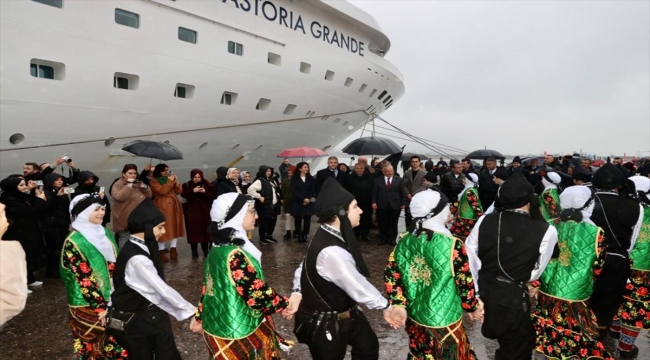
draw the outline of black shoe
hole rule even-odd
[[[285,235],[283,236],[283,240],[287,240],[291,239],[292,235],[291,236],[291,231],[286,231]]]
[[[266,237],[266,240],[271,241],[269,242],[277,243],[278,241],[270,235]]]
[[[303,234],[301,235],[299,235],[298,242],[301,243],[307,243],[307,236]]]
[[[260,237],[259,243],[262,244],[270,244],[270,243],[267,239],[261,238]]]
[[[637,346],[633,345],[633,349],[629,351],[619,351],[622,358],[634,358],[638,356],[639,350]]]
[[[378,243],[377,245],[380,246],[388,244],[388,241],[386,239],[382,238]]]
[[[198,258],[199,256],[198,252],[197,250],[193,250],[192,253],[192,258]]]
[[[362,236],[361,239],[366,242],[371,242],[370,238],[366,235],[367,236]]]

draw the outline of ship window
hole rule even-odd
[[[346,87],[350,87],[353,83],[354,80],[353,79],[348,77],[345,82],[344,84]]]
[[[387,94],[387,91],[384,90],[378,97],[379,101],[380,100]]]
[[[115,11],[115,22],[119,24],[135,28],[139,28],[139,16],[138,14],[123,10],[116,8]]]
[[[33,1],[47,5],[59,8],[62,8],[63,2],[63,0],[31,0]]]
[[[268,55],[268,63],[275,65],[281,65],[281,56],[277,54],[269,52]]]
[[[228,52],[235,55],[242,56],[243,54],[243,45],[232,41],[228,41]]]
[[[297,105],[292,104],[288,104],[283,113],[284,114],[286,115],[293,114],[295,110],[297,107]]]
[[[307,74],[310,74],[311,70],[311,64],[303,62],[301,62],[300,65],[300,72]]]
[[[25,140],[25,135],[21,133],[15,133],[11,135],[9,139],[10,143],[14,145],[17,145],[21,143]]]
[[[234,105],[236,101],[237,97],[237,93],[227,92],[222,93],[221,104],[228,105]]]
[[[369,95],[369,97],[373,97],[376,93],[378,91],[375,89],[373,89]]]
[[[335,73],[333,71],[327,70],[325,76],[325,80],[332,81],[333,81]]]
[[[195,87],[192,85],[185,84],[181,83],[177,83],[175,89],[174,96],[180,98],[188,98],[188,99],[193,97]]]
[[[366,84],[362,84],[358,91],[360,92],[364,92],[367,87],[367,85]]]
[[[40,78],[58,80],[64,80],[65,70],[65,66],[63,63],[55,62],[39,59],[31,59],[30,64],[30,72],[31,76]]]
[[[178,30],[178,36],[179,40],[195,44],[197,43],[197,32],[192,30],[181,27],[179,27]]]
[[[389,96],[384,99],[383,103],[386,104],[391,98],[390,94]]]
[[[268,109],[271,102],[271,100],[263,98],[260,98],[256,106],[256,109],[259,110],[266,110]]]
[[[116,72],[114,75],[114,87],[120,89],[133,90],[137,90],[139,81],[139,76],[131,74]]]

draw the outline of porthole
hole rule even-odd
[[[107,147],[112,146],[115,142],[115,138],[113,137],[109,137],[105,139],[104,146]]]
[[[209,142],[205,141],[204,142],[200,144],[199,149],[200,150],[204,148],[209,144],[207,143]]]
[[[21,133],[13,133],[9,138],[10,143],[14,145],[17,145],[21,143],[25,140],[25,135]]]
[[[240,146],[240,144],[238,143],[234,145],[231,149],[232,150],[234,150]]]

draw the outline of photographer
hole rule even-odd
[[[123,167],[122,176],[113,185],[111,189],[111,195],[114,201],[112,212],[113,214],[112,226],[119,244],[121,245],[128,240],[130,234],[126,231],[127,225],[127,220],[132,211],[144,200],[152,197],[152,190],[138,178],[138,170],[136,165],[132,164],[128,164]]]
[[[46,248],[47,259],[46,278],[59,278],[59,265],[63,244],[69,232],[70,221],[69,208],[70,200],[68,196],[68,189],[65,185],[65,178],[61,175],[56,173],[52,173],[45,176],[43,190],[46,196],[47,208],[42,216],[42,225]]]
[[[79,172],[79,170],[74,162],[67,155],[63,155],[56,160],[53,164],[44,163],[40,165],[41,170],[39,180],[44,179],[47,174],[51,173],[55,170],[57,166],[65,163],[68,167],[68,178],[64,177],[66,186],[71,185],[76,183]],[[63,166],[62,168],[62,174],[63,172]]]

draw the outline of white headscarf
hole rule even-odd
[[[461,193],[460,192],[459,199],[460,199],[468,189],[478,187],[478,180],[479,180],[477,175],[473,173],[468,173],[466,177],[465,187],[464,188]]]
[[[243,222],[249,207],[250,202],[247,202],[239,211],[238,213],[227,222],[219,225],[219,229],[228,228],[234,229],[236,238],[244,241],[242,248],[255,258],[259,262],[261,263],[261,252],[248,238],[246,230],[243,227]],[[240,194],[232,192],[220,195],[213,203],[210,213],[211,220],[218,223],[222,222],[227,216],[229,211],[235,200]]]
[[[542,182],[546,191],[546,189],[550,189],[557,188],[557,186],[556,185],[561,183],[561,178],[557,173],[553,172],[548,172],[547,174],[546,172],[546,177],[542,176]],[[547,177],[553,182],[550,182],[545,178]]]
[[[105,259],[110,262],[116,262],[115,252],[113,244],[106,235],[104,227],[100,224],[94,224],[89,221],[89,218],[96,208],[95,203],[81,212],[72,223],[72,228],[77,231],[102,254]],[[84,194],[76,197],[70,202],[69,211],[71,212],[75,205],[82,200],[91,195],[89,194]]]
[[[592,192],[587,186],[570,186],[559,195],[561,209],[579,209],[583,207],[592,196]],[[593,221],[590,219],[592,215],[595,205],[595,201],[591,201],[591,203],[585,208],[581,210],[583,221],[590,224],[594,225]]]
[[[414,218],[419,218],[424,217],[431,213],[433,209],[437,206],[441,198],[440,193],[432,190],[425,190],[414,195],[409,206],[411,214]],[[422,225],[423,228],[434,231],[436,233],[452,235],[445,225],[447,221],[450,211],[449,206],[446,206],[440,213],[433,217],[424,221]]]
[[[648,193],[650,190],[650,178],[643,176],[639,175],[635,175],[628,178],[628,179],[634,182],[636,191],[639,192]]]

